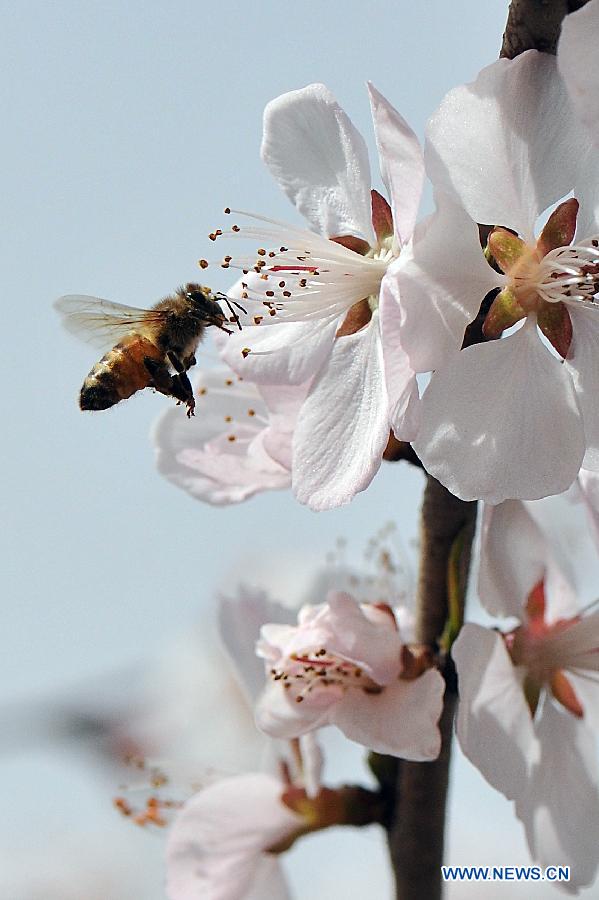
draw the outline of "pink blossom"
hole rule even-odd
[[[595,219],[596,166],[587,134],[573,111],[553,57],[530,50],[513,60],[501,60],[483,70],[474,83],[451,90],[429,123],[427,169],[436,188],[462,203],[467,214],[476,222],[496,226],[488,245],[504,274],[487,267],[486,291],[501,289],[485,319],[485,334],[495,339],[518,321],[522,326],[513,334],[456,352],[434,374],[422,402],[422,425],[414,445],[428,471],[463,499],[484,499],[494,504],[508,498],[534,499],[564,491],[574,480],[582,463],[592,469],[599,465],[599,416],[594,398],[598,392],[599,316],[594,300],[599,288],[599,224]],[[444,251],[469,291],[471,257],[479,238],[448,220]],[[445,263],[431,258],[422,270],[422,291],[442,285],[453,294]],[[536,240],[534,230],[539,216],[571,191],[576,195],[555,211]]]
[[[434,759],[439,753],[440,739],[437,723],[441,713],[444,682],[438,671],[430,670],[414,680],[401,680],[402,642],[390,607],[357,604],[349,594],[330,591],[325,605],[301,607],[297,626],[266,625],[262,629],[257,651],[264,659],[270,682],[257,705],[256,717],[259,727],[273,736],[291,738],[328,724],[335,724],[348,737],[377,751],[416,760]]]
[[[520,624],[503,633],[472,624],[465,624],[452,650],[458,669],[460,695],[457,734],[464,753],[492,785],[514,801],[516,813],[524,825],[532,855],[545,865],[556,861],[571,866],[573,888],[592,882],[596,869],[596,847],[599,836],[599,786],[592,726],[597,725],[597,675],[599,671],[599,613],[579,610],[571,584],[558,567],[550,541],[521,502],[509,501],[486,509],[483,523],[479,591],[483,604],[494,615],[516,618]]]

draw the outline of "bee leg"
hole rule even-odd
[[[184,371],[172,375],[165,364],[149,357],[144,357],[144,364],[151,377],[151,386],[165,395],[173,397],[178,401],[186,404],[188,417],[194,415],[195,402],[192,387],[187,376]]]
[[[187,404],[187,414],[188,418],[194,415],[195,401],[193,397],[193,392],[192,387],[186,372],[189,367],[195,363],[195,358],[192,353],[191,356],[183,360],[173,351],[168,351],[166,355],[168,360],[175,370],[176,374],[172,376],[173,395]]]

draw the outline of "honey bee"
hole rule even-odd
[[[224,322],[233,321],[241,328],[238,315],[234,314],[229,299],[222,295],[233,315],[228,320],[210,289],[190,282],[148,309],[129,307],[91,296],[70,295],[59,298],[55,304],[66,330],[100,347],[112,346],[89,372],[80,390],[79,403],[81,410],[100,410],[108,408],[149,386],[187,406],[187,417],[194,415],[195,400],[187,372],[196,362],[195,353],[207,326],[213,325],[230,334]]]

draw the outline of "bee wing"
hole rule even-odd
[[[164,312],[157,310],[148,310],[119,304],[93,296],[81,295],[68,295],[59,298],[53,305],[61,317],[63,325],[67,331],[81,339],[101,349],[106,349],[116,344],[123,336],[132,331],[143,334],[150,332],[153,325],[158,324],[164,320]]]

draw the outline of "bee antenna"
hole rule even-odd
[[[232,317],[232,321],[234,321],[240,331],[242,330],[242,327],[239,316],[233,309],[233,304],[245,314],[247,315],[247,311],[238,303],[235,301],[230,300],[228,296],[220,292],[216,296],[224,301],[228,307]]]

